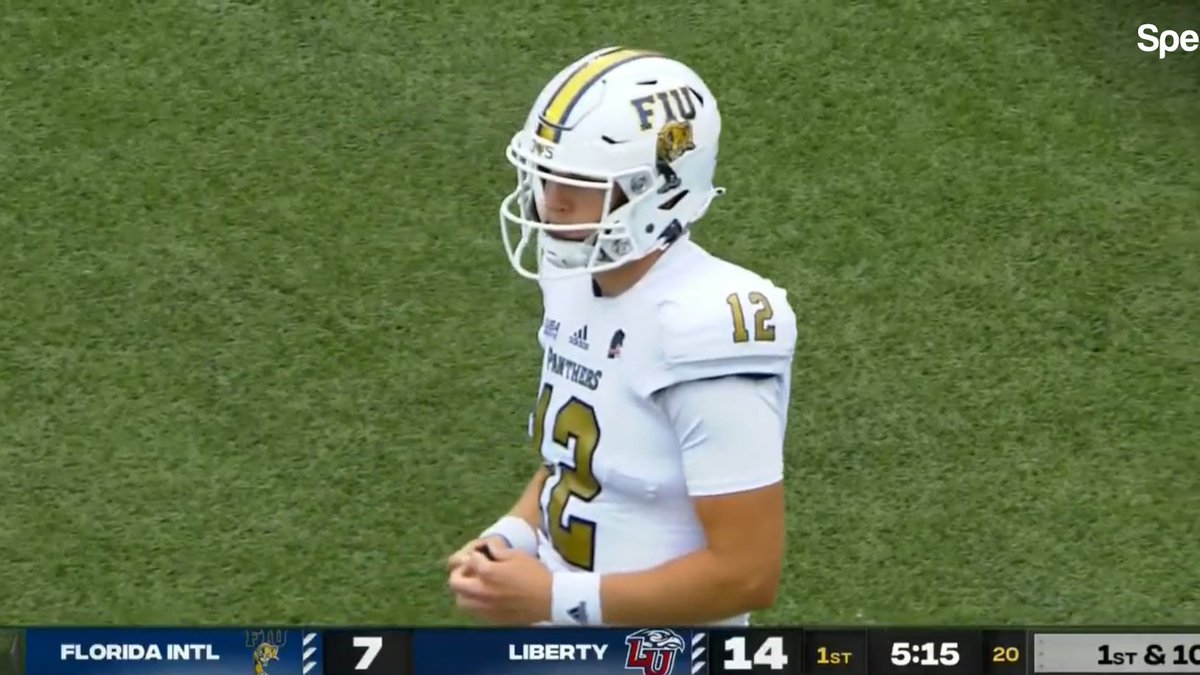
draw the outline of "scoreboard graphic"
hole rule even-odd
[[[1200,629],[1176,630],[1023,629],[783,628],[536,628],[527,629],[263,628],[57,628],[8,630],[9,658],[0,657],[0,675],[391,675],[804,675],[899,675],[920,674],[975,675],[1200,673]]]

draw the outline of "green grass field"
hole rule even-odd
[[[1200,29],[1195,2],[728,0],[683,4],[444,0],[418,12],[419,3],[196,1],[7,3],[0,24],[0,611],[0,623],[464,623],[444,588],[443,557],[509,507],[536,463],[523,434],[537,384],[539,293],[507,268],[495,219],[499,200],[516,181],[501,151],[544,82],[574,58],[611,42],[663,50],[694,65],[716,92],[726,121],[719,179],[729,190],[695,234],[710,250],[755,268],[790,290],[801,322],[788,446],[790,533],[785,590],[761,623],[1200,623],[1200,55],[1157,57],[1137,50],[1137,25]]]

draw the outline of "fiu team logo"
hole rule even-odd
[[[685,642],[682,637],[673,631],[664,629],[642,629],[628,636],[626,640],[628,647],[626,665],[626,670],[639,670],[645,675],[669,675],[672,671],[677,657],[685,650]]]
[[[648,131],[653,127],[653,120],[657,114],[662,115],[665,123],[690,121],[696,118],[696,101],[694,96],[698,97],[691,88],[684,86],[636,98],[630,101],[638,117],[641,130]]]
[[[695,148],[691,123],[686,121],[667,121],[658,133],[656,158],[658,162],[668,164],[672,163],[682,155]]]
[[[280,651],[286,643],[287,635],[286,630],[258,630],[252,631],[246,630],[246,646],[253,650],[254,671],[256,675],[269,675],[267,669],[272,661],[278,661]]]
[[[660,130],[657,137],[656,156],[656,167],[659,173],[664,179],[664,184],[658,189],[659,193],[665,193],[676,189],[681,186],[681,181],[671,165],[677,159],[688,151],[695,149],[692,126],[689,120],[672,120],[666,122]]]

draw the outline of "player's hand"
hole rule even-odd
[[[450,574],[450,586],[456,595],[457,605],[485,621],[501,624],[526,626],[551,619],[552,573],[537,559],[521,551],[506,548],[495,552],[496,561],[489,560],[477,551],[470,554],[468,563]],[[466,574],[467,569],[474,573]]]
[[[472,540],[447,558],[447,569],[452,572],[470,563],[472,553],[478,554],[479,549],[485,545],[494,557],[498,551],[509,549],[507,541],[501,536],[493,536]]]

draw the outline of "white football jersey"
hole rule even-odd
[[[782,463],[763,467],[731,452],[728,457],[706,458],[702,465],[686,466],[675,428],[651,395],[677,383],[751,373],[778,377],[780,434],[785,425],[797,324],[785,291],[754,273],[711,255],[685,237],[672,245],[633,288],[615,297],[595,297],[590,276],[541,282],[546,316],[538,338],[544,350],[540,393],[529,425],[534,444],[551,474],[539,493],[542,512],[539,557],[553,571],[629,572],[649,569],[704,547],[705,533],[692,508],[691,497],[740,491],[770,485],[781,479]],[[732,623],[746,623],[745,615],[728,619]]]

